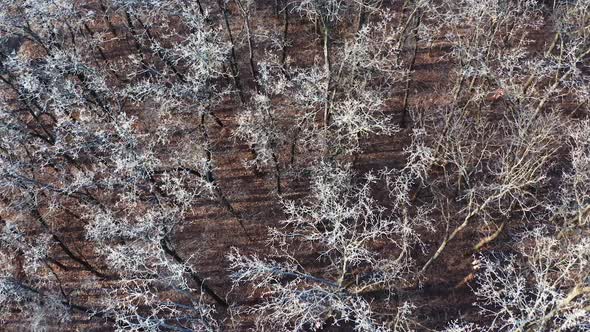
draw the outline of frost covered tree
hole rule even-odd
[[[396,34],[394,24],[385,16],[381,23],[367,24],[342,45],[332,51],[333,73],[329,75],[317,61],[310,67],[283,66],[277,57],[270,57],[269,61],[260,64],[259,81],[262,93],[270,101],[270,110],[290,123],[288,136],[291,141],[290,151],[292,163],[297,153],[306,160],[320,159],[324,156],[350,156],[362,151],[361,141],[371,135],[392,135],[399,130],[386,112],[387,105],[392,98],[393,91],[402,78],[402,71],[399,67],[394,37],[390,33]],[[265,146],[263,141],[257,142],[253,134],[248,137],[238,135],[250,141],[250,146]],[[244,121],[240,126],[240,132],[253,132],[254,128],[248,127]],[[290,108],[297,110],[295,117],[287,117],[285,113]],[[326,114],[327,104],[330,111]]]
[[[357,331],[404,330],[409,327],[412,304],[404,303],[395,308],[397,314],[394,319],[384,321],[372,308],[368,293],[377,290],[392,292],[410,279],[412,268],[411,247],[420,241],[419,232],[430,226],[428,211],[408,211],[402,201],[396,208],[398,214],[392,214],[372,197],[372,188],[378,180],[374,174],[367,174],[361,183],[354,183],[349,166],[332,164],[324,162],[313,170],[312,196],[304,201],[285,201],[283,205],[287,218],[283,220],[281,228],[271,229],[277,260],[261,258],[256,255],[245,255],[236,249],[228,255],[232,272],[232,279],[236,284],[249,283],[253,289],[253,295],[262,292],[264,299],[262,303],[243,311],[256,315],[260,328],[279,324],[284,330],[319,329],[325,326],[351,322]],[[300,263],[292,248],[297,246],[308,247],[318,253],[318,260],[325,266],[317,272]],[[380,241],[391,241],[393,254],[382,256],[372,248]],[[401,173],[409,179],[421,173],[408,169]]]
[[[7,289],[20,290],[34,303],[55,303],[65,308],[112,321],[121,329],[159,329],[175,326],[189,330],[216,330],[218,325],[211,317],[213,303],[226,307],[225,299],[214,293],[176,250],[174,233],[197,200],[216,199],[229,207],[215,180],[207,130],[209,123],[221,123],[209,110],[216,103],[214,79],[222,77],[226,48],[195,8],[184,8],[179,24],[188,32],[156,35],[155,31],[172,23],[154,20],[153,15],[169,18],[179,13],[179,3],[174,1],[147,3],[114,2],[108,5],[109,16],[123,12],[135,41],[141,44],[125,63],[125,69],[113,75],[114,69],[121,69],[121,59],[99,59],[106,49],[104,35],[92,25],[93,14],[84,7],[65,2],[32,2],[28,4],[3,4],[2,16],[15,13],[3,21],[4,33],[26,39],[31,51],[3,55],[2,65],[3,97],[2,103],[1,150],[0,184],[3,189],[1,215],[13,231],[6,231],[1,242],[3,253],[12,251],[22,263],[21,271],[5,275]],[[72,270],[70,259],[100,280],[110,280],[114,283],[106,295],[111,299],[94,308],[69,305],[85,295],[85,290],[59,292],[62,274]],[[66,237],[59,222],[63,217],[86,229],[86,237],[97,256],[90,262],[82,253],[87,247],[75,247]],[[153,114],[129,112],[128,104],[154,109]],[[178,299],[159,299],[158,293],[177,292]],[[182,139],[177,138],[180,131],[195,133]],[[94,47],[83,49],[81,40],[85,40]],[[179,37],[183,39],[171,45],[168,40]],[[190,125],[189,116],[198,120]],[[25,300],[10,302],[18,306]]]
[[[590,249],[587,239],[588,234],[582,229],[580,236],[566,237],[552,235],[542,228],[523,233],[518,240],[516,255],[493,254],[481,258],[482,271],[480,273],[475,291],[483,314],[492,318],[487,330],[521,331],[525,330],[544,331],[548,330],[559,331],[585,331],[590,330],[588,306],[590,299],[590,284],[588,278],[589,257]]]
[[[493,128],[485,118],[470,119],[458,109],[442,113],[445,121],[434,120],[434,128],[438,128],[441,137],[434,141],[434,163],[446,170],[443,177],[436,181],[441,187],[449,189],[447,194],[456,199],[461,222],[449,230],[443,241],[421,270],[424,271],[438,258],[450,242],[461,232],[479,220],[484,223],[501,221],[498,226],[502,230],[507,222],[517,216],[526,219],[545,202],[544,197],[538,193],[547,183],[547,173],[551,166],[560,141],[560,117],[556,114],[537,115],[535,109],[520,109],[518,114],[506,115],[505,121],[497,121],[501,124]],[[502,145],[492,146],[498,140],[502,140]],[[476,245],[477,250],[485,244],[483,242]]]

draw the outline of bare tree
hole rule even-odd
[[[352,172],[346,167],[322,163],[314,172],[313,196],[305,202],[286,201],[283,205],[288,218],[282,222],[284,228],[271,230],[281,262],[262,259],[255,255],[244,255],[236,250],[228,256],[233,271],[232,278],[236,284],[250,283],[257,294],[259,290],[268,295],[262,304],[244,310],[256,315],[260,327],[278,323],[285,329],[318,329],[327,324],[337,325],[341,322],[352,321],[356,330],[363,331],[389,330],[388,326],[396,326],[392,330],[403,331],[412,323],[408,318],[411,312],[412,304],[405,303],[396,308],[398,315],[386,325],[379,323],[378,315],[372,311],[370,303],[363,294],[376,289],[390,289],[405,282],[410,270],[412,260],[408,250],[419,238],[416,230],[429,224],[427,210],[412,216],[402,209],[399,216],[388,217],[387,210],[371,197],[371,188],[377,179],[373,174],[367,174],[364,181],[358,185],[351,182]],[[297,259],[290,248],[298,243],[318,250],[320,260],[327,264],[320,274],[310,273]],[[381,257],[370,248],[379,239],[389,239],[398,250],[395,257]]]
[[[492,316],[492,320],[486,330],[509,330],[513,331],[526,330],[585,331],[589,329],[589,314],[587,309],[590,298],[590,285],[587,280],[588,258],[589,249],[587,241],[577,241],[583,238],[560,238],[552,236],[542,229],[537,229],[523,234],[519,240],[518,256],[493,255],[481,258],[482,269],[475,292],[480,300],[479,304],[483,314]]]

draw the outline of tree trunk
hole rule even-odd
[[[323,27],[323,47],[324,59],[325,73],[327,81],[326,85],[325,98],[324,114],[323,119],[325,128],[329,127],[330,117],[330,96],[331,74],[330,49],[329,27],[327,22],[324,22]]]

